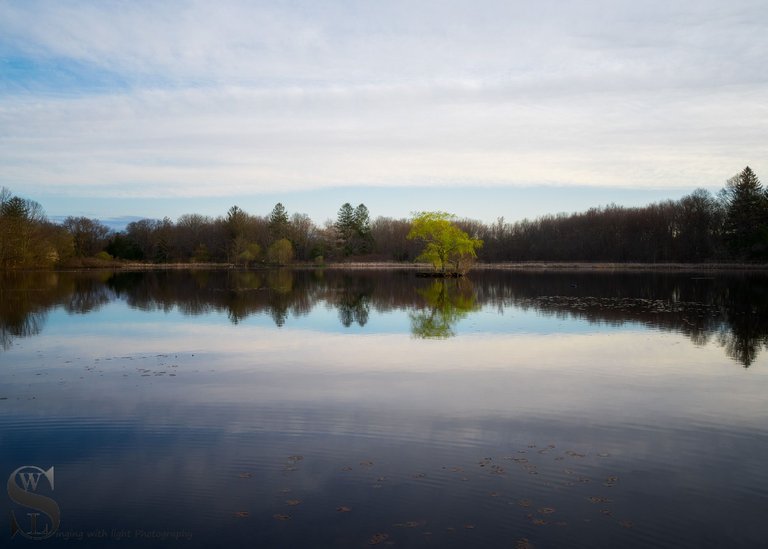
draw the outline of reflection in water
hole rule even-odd
[[[467,317],[470,312],[481,308],[477,304],[472,284],[466,279],[439,279],[426,288],[419,290],[419,295],[423,297],[426,303],[426,307],[421,307],[410,313],[411,329],[413,335],[420,338],[435,339],[443,339],[454,336],[454,327],[457,322]]]
[[[335,309],[342,327],[367,326],[372,310],[379,314],[394,310],[407,311],[411,322],[411,333],[418,338],[448,338],[456,334],[460,322],[485,307],[502,313],[509,308],[557,318],[583,319],[590,323],[617,326],[635,322],[652,328],[684,333],[696,346],[714,342],[723,348],[727,355],[748,368],[768,344],[768,277],[754,273],[722,274],[704,277],[681,273],[617,273],[476,271],[469,280],[422,280],[407,271],[336,271],[279,269],[260,271],[213,270],[98,273],[8,273],[0,275],[0,342],[6,350],[14,338],[33,336],[41,332],[48,310],[59,307],[72,314],[92,312],[115,299],[123,300],[131,307],[143,310],[177,311],[190,316],[223,311],[234,325],[255,314],[268,314],[279,328],[294,318],[306,315],[319,305]]]
[[[83,314],[95,311],[112,300],[114,296],[105,282],[112,277],[112,273],[86,273],[82,274],[43,272],[8,272],[0,274],[0,347],[7,350],[15,337],[27,337],[39,334],[45,323],[49,310],[55,307],[60,307],[72,314]]]
[[[71,547],[73,538],[98,547],[241,547],[362,547],[392,543],[400,547],[603,547],[642,548],[757,547],[764,543],[768,481],[763,458],[768,450],[767,369],[723,368],[724,351],[744,364],[764,363],[766,278],[750,274],[703,278],[680,274],[640,274],[476,272],[470,280],[419,280],[410,272],[280,270],[218,271],[123,273],[30,273],[0,277],[0,323],[8,349],[0,355],[0,467],[7,474],[24,464],[56,467],[55,499],[63,512],[60,531],[46,545]],[[127,539],[125,533],[181,534],[180,539]],[[106,532],[98,542],[87,539],[88,532]],[[30,510],[14,506],[20,518]]]

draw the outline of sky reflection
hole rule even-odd
[[[477,276],[458,300],[447,290],[389,274],[323,275],[293,273],[276,292],[260,274],[243,279],[228,273],[162,275],[148,272],[139,276],[26,278],[27,287],[3,285],[3,323],[12,340],[0,356],[0,471],[10,472],[25,462],[56,467],[56,498],[63,512],[61,534],[107,528],[111,535],[88,546],[126,546],[110,530],[185,531],[192,537],[172,543],[186,548],[221,545],[360,547],[381,533],[401,546],[423,546],[425,538],[442,547],[503,546],[526,539],[541,547],[648,547],[755,546],[766,538],[761,513],[768,498],[768,480],[762,458],[768,448],[765,356],[761,352],[761,320],[750,321],[754,358],[749,368],[736,367],[719,339],[743,326],[727,319],[743,306],[722,300],[745,287],[739,279],[692,289],[683,277],[602,278],[592,286],[588,279]],[[426,337],[414,331],[413,314],[436,315],[450,327],[450,337]],[[24,311],[40,320],[32,331],[21,332]],[[132,546],[166,546],[170,541],[132,540]],[[54,546],[81,542],[57,539]]]

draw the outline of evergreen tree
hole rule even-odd
[[[361,202],[354,211],[354,246],[356,254],[366,253],[370,252],[372,248],[372,242],[371,227],[368,208]]]
[[[747,259],[768,258],[768,198],[756,174],[747,166],[742,172],[728,180],[725,190],[725,195],[727,207],[724,230],[725,238],[731,252],[735,257]]]
[[[348,255],[352,254],[351,243],[355,230],[355,212],[350,203],[344,203],[340,209],[337,216],[337,220],[334,225],[338,236],[337,245],[342,251],[344,255]]]
[[[277,203],[274,207],[268,218],[268,225],[271,237],[273,241],[279,240],[288,237],[290,225],[288,214],[282,203]]]
[[[345,255],[356,255],[370,252],[372,248],[372,241],[371,226],[369,212],[366,206],[361,203],[354,209],[350,203],[345,203],[339,210],[337,221],[334,225],[338,236],[338,245]]]

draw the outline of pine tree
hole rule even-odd
[[[768,258],[768,198],[756,174],[747,166],[742,172],[728,180],[725,190],[727,207],[724,231],[725,238],[731,252],[736,257],[746,259]]]
[[[350,203],[344,203],[340,209],[337,216],[337,220],[334,225],[338,235],[338,245],[342,250],[345,256],[354,253],[351,247],[351,243],[355,230],[355,212]]]
[[[354,211],[354,252],[358,254],[370,252],[372,247],[372,239],[369,212],[366,206],[361,202]]]
[[[290,223],[288,214],[282,203],[277,203],[274,207],[268,218],[268,227],[273,241],[287,238],[289,231],[289,227]]]

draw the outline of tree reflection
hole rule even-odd
[[[364,327],[367,323],[370,315],[371,299],[376,287],[371,278],[347,275],[342,278],[336,292],[338,296],[334,303],[338,311],[339,320],[345,328],[349,328],[353,323],[357,323],[359,327]]]
[[[58,272],[0,273],[0,348],[8,349],[15,338],[36,336],[44,327],[49,310],[58,307],[70,314],[89,314],[115,299],[123,300],[128,306],[149,311],[178,311],[186,316],[222,312],[236,325],[255,313],[268,316],[279,328],[320,305],[336,311],[340,326],[367,328],[371,312],[407,311],[413,337],[443,339],[455,336],[458,322],[483,306],[495,307],[502,314],[506,308],[534,310],[538,315],[582,319],[592,323],[615,325],[633,323],[686,335],[694,345],[718,344],[726,355],[745,367],[751,367],[768,346],[768,276],[751,273],[694,276],[683,273],[629,273],[477,271],[471,279],[440,279],[428,282],[414,279],[411,271],[326,271],[281,269],[257,271],[217,270],[70,273]]]
[[[753,364],[763,347],[768,348],[768,292],[763,285],[750,284],[750,280],[742,279],[729,287],[729,300],[724,310],[725,322],[718,335],[718,341],[728,356],[741,363],[745,368]]]
[[[466,279],[437,279],[427,288],[417,291],[426,304],[419,309],[409,313],[411,324],[411,332],[416,338],[435,339],[445,339],[455,335],[454,327],[457,322],[467,316],[469,312],[479,309],[471,282]]]
[[[40,271],[42,272],[0,272],[0,348],[6,350],[10,348],[14,339],[33,336],[41,332],[47,319],[49,309],[60,306],[70,313],[84,313],[96,310],[111,300],[114,296],[104,284],[105,276],[94,273],[61,273]]]

